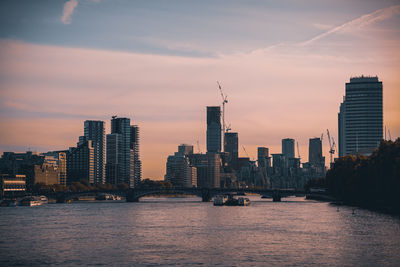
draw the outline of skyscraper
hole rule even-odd
[[[287,139],[282,139],[282,154],[285,155],[286,159],[294,158],[295,156],[295,148],[294,139],[286,138]]]
[[[219,106],[208,106],[207,109],[207,152],[221,152],[221,111]]]
[[[133,171],[134,179],[134,183],[136,187],[140,184],[142,172],[141,169],[141,163],[139,149],[140,140],[139,135],[139,126],[133,124],[130,128],[130,137],[131,141],[130,146],[131,150],[133,150],[133,167],[134,173]]]
[[[233,169],[237,169],[238,167],[238,133],[234,132],[227,132],[225,133],[224,144],[224,152],[228,153],[228,163]]]
[[[71,184],[73,182],[86,181],[87,183],[94,184],[94,149],[92,144],[92,140],[88,140],[84,141],[80,137],[80,141],[77,146],[78,147],[71,148],[67,154],[67,184]]]
[[[315,166],[324,165],[324,161],[325,161],[324,157],[322,155],[322,142],[320,138],[310,138],[309,141],[309,163],[313,164]]]
[[[377,77],[368,77],[362,76],[360,77],[350,78],[350,83],[346,83],[346,90],[344,100],[340,106],[340,111],[338,115],[339,143],[339,156],[343,156],[347,154],[371,154],[378,146],[383,137],[383,112],[382,89],[382,84]]]
[[[258,166],[265,169],[267,167],[269,167],[269,161],[268,163],[269,153],[269,149],[265,147],[258,147],[257,150],[257,152]]]
[[[105,154],[106,150],[105,137],[105,131],[104,122],[102,121],[86,120],[84,123],[84,135],[86,140],[92,140],[92,144],[94,149],[94,184],[101,184],[105,183]]]
[[[120,172],[120,168],[119,164],[122,159],[121,150],[122,143],[121,139],[122,139],[121,135],[115,133],[113,134],[107,134],[106,144],[107,148],[106,161],[106,182],[110,184],[119,184],[124,182],[121,177],[119,173]]]
[[[116,172],[118,176],[115,180],[119,183],[121,182],[126,183],[130,188],[134,187],[133,153],[133,149],[131,149],[131,141],[130,118],[118,118],[115,116],[113,116],[111,122],[111,134],[118,134],[118,137],[107,137],[108,140],[112,141],[112,145],[108,146],[111,149],[116,151],[116,154],[113,156],[107,157],[107,159],[113,159],[118,169]]]

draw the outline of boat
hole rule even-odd
[[[228,196],[226,195],[218,195],[214,197],[214,206],[220,206],[224,205],[227,201],[228,200]]]
[[[250,201],[249,198],[247,198],[239,197],[238,200],[238,206],[246,206],[250,205]]]
[[[20,203],[21,206],[39,206],[45,204],[41,199],[41,197],[33,196],[29,196],[31,197],[26,197],[21,200]]]
[[[43,204],[48,204],[48,198],[45,196],[43,195],[38,198],[40,198],[40,202],[41,200]]]

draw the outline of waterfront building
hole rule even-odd
[[[59,178],[59,184],[64,185],[68,184],[67,183],[67,156],[68,150],[65,150],[61,151],[53,151],[44,153],[45,159],[46,162],[46,157],[52,156],[51,157],[55,158],[57,166],[58,166]]]
[[[282,153],[285,157],[287,159],[294,158],[295,156],[295,140],[290,138],[284,138],[286,139],[282,139]]]
[[[205,154],[192,154],[188,155],[189,161],[192,166],[196,167],[197,171],[197,186],[201,188],[219,188],[220,186],[221,158],[219,153],[208,152]]]
[[[34,168],[34,183],[36,184],[41,183],[39,184],[49,185],[60,184],[60,182],[59,169],[57,164],[47,163],[45,162],[41,165],[35,165]]]
[[[105,125],[104,121],[86,120],[84,123],[84,134],[85,140],[91,140],[94,150],[94,184],[105,184],[105,161],[106,153],[105,155],[106,150],[105,135]]]
[[[211,152],[215,153],[217,152],[221,152],[221,113],[220,106],[208,106],[207,109],[207,152]]]
[[[133,150],[133,166],[134,174],[133,172],[134,178],[134,187],[139,186],[141,179],[142,173],[141,166],[142,168],[140,157],[140,150],[139,126],[135,125],[130,126],[131,133],[131,137],[130,135],[131,141],[130,149]]]
[[[7,197],[12,197],[19,194],[23,195],[26,191],[26,176],[24,175],[18,175],[0,174],[0,184],[1,194],[2,198]]]
[[[106,139],[106,181],[107,183],[116,185],[124,182],[120,174],[119,175],[120,168],[119,163],[122,159],[121,150],[122,143],[121,139],[122,139],[121,135],[115,133],[113,134],[107,134]]]
[[[230,167],[235,170],[239,169],[238,168],[238,133],[234,132],[227,132],[225,133],[224,142],[224,153],[228,153],[227,158],[227,162]]]
[[[44,156],[38,153],[30,151],[24,153],[4,152],[0,160],[0,173],[4,173],[8,174],[12,176],[19,175],[26,175],[26,184],[27,190],[30,190],[34,183],[34,166],[43,164],[44,160]]]
[[[107,165],[112,169],[116,166],[117,170],[106,170],[107,174],[114,173],[117,177],[110,177],[106,179],[109,181],[113,180],[116,183],[123,183],[127,184],[131,188],[133,188],[135,184],[134,177],[134,150],[131,146],[131,137],[130,118],[119,118],[113,115],[111,122],[111,134],[118,134],[118,137],[110,137],[114,142],[110,147],[115,154],[110,157],[110,159],[113,158],[112,163],[107,160]],[[109,159],[108,155],[106,159]],[[109,147],[107,144],[107,148]]]
[[[166,165],[166,169],[165,180],[171,182],[174,186],[183,187],[190,187],[197,186],[197,171],[196,167],[192,166],[190,163],[189,156],[193,154],[193,147],[194,146],[190,145],[183,144],[178,147],[178,151],[168,157]]]
[[[94,183],[94,149],[92,144],[92,140],[83,141],[83,138],[81,138],[76,147],[72,147],[67,154],[67,184],[71,184],[73,182],[85,181],[86,182],[92,184]]]
[[[343,101],[340,106],[340,111],[338,115],[339,157],[348,154],[361,154],[368,155],[372,153],[378,146],[383,137],[383,111],[382,88],[382,82],[378,80],[378,77],[370,77],[363,76],[350,78],[350,82],[346,83],[345,94]]]

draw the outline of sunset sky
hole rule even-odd
[[[308,161],[308,138],[318,137],[328,129],[337,142],[337,113],[350,77],[364,75],[377,75],[383,83],[384,105],[384,123],[390,131],[392,139],[400,136],[400,1],[348,1],[294,0],[290,1],[180,0],[137,1],[119,0],[60,0],[36,1],[2,0],[0,4],[0,152],[33,150],[39,152],[64,149],[75,145],[83,131],[83,123],[85,119],[105,120],[109,134],[111,116],[130,117],[133,124],[140,125],[143,178],[163,179],[167,156],[174,153],[180,143],[199,144],[200,150],[205,153],[206,135],[206,106],[222,104],[216,81],[220,82],[229,102],[226,107],[226,121],[239,136],[240,146],[244,145],[251,158],[256,156],[256,146],[270,147],[270,153],[281,153],[281,138],[295,138],[299,143],[302,162]],[[325,157],[329,159],[327,138],[323,141]],[[240,147],[240,156],[247,156]]]

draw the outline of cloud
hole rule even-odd
[[[393,16],[393,15],[400,14],[400,5],[396,5],[390,7],[377,10],[371,13],[366,14],[360,17],[345,23],[330,30],[316,36],[304,42],[299,44],[305,46],[314,42],[334,33],[347,29],[361,28],[387,19]]]
[[[69,0],[64,4],[63,13],[61,20],[63,24],[70,24],[71,22],[71,16],[73,13],[75,9],[78,4],[78,0]]]

